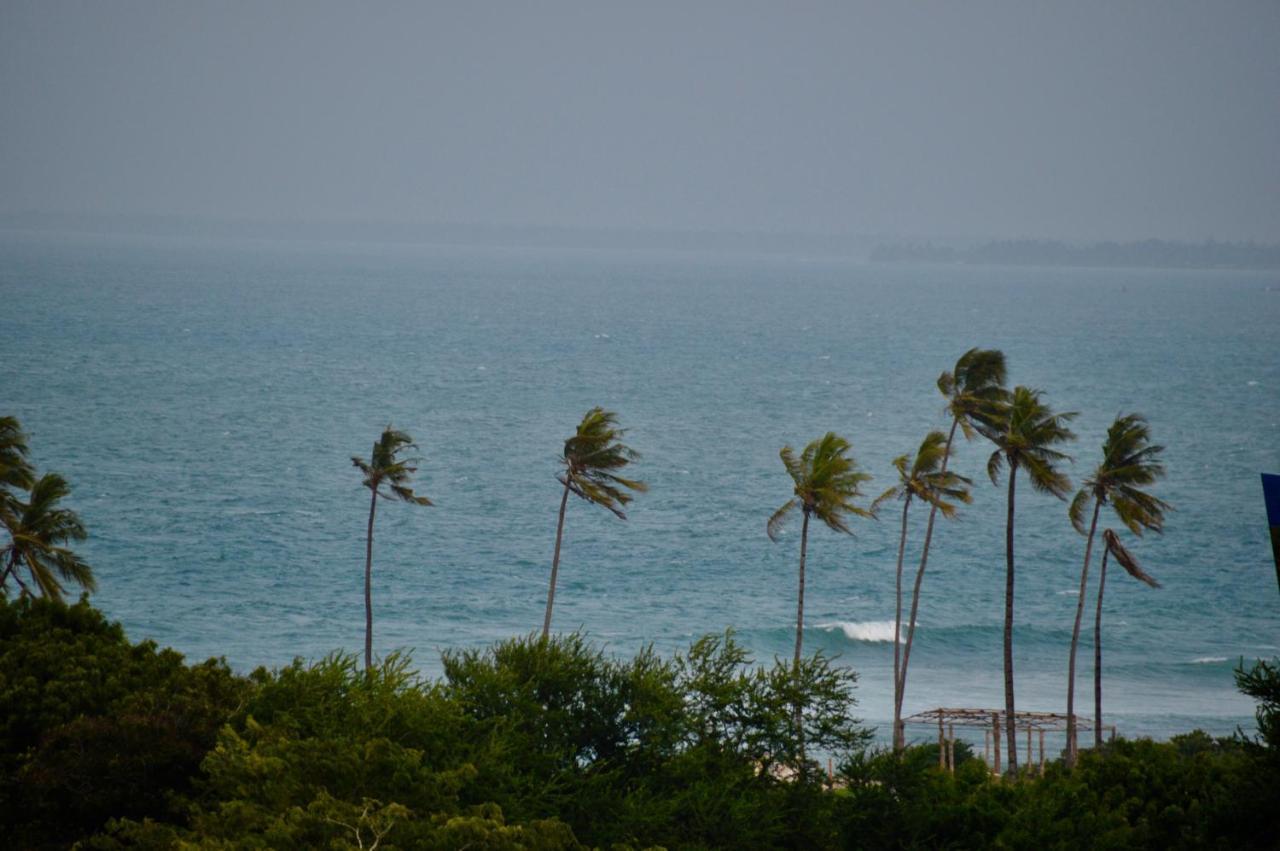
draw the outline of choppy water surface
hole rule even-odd
[[[1177,506],[1165,533],[1130,545],[1165,588],[1153,590],[1111,571],[1105,609],[1106,705],[1123,733],[1163,736],[1198,725],[1222,734],[1251,723],[1252,705],[1231,687],[1236,660],[1280,653],[1280,612],[1257,473],[1280,468],[1280,275],[1242,272],[877,266],[801,259],[419,247],[209,242],[0,234],[0,408],[22,418],[39,466],[67,474],[92,537],[83,547],[101,582],[95,601],[137,638],[150,637],[197,657],[224,655],[239,670],[361,646],[365,492],[351,463],[389,422],[414,434],[424,454],[418,485],[436,507],[384,506],[377,520],[374,582],[377,648],[412,648],[422,669],[438,673],[440,649],[484,644],[540,627],[558,500],[556,450],[586,409],[599,403],[617,411],[643,461],[635,469],[650,485],[625,523],[580,502],[570,503],[555,626],[583,630],[621,654],[650,642],[668,652],[729,626],[765,660],[792,647],[797,534],[771,545],[763,521],[791,492],[776,452],[834,429],[849,438],[877,493],[892,483],[891,458],[913,450],[929,427],[946,427],[934,381],[970,345],[1006,351],[1013,381],[1044,389],[1054,408],[1079,411],[1076,479],[1096,464],[1103,433],[1116,412],[1144,411],[1166,452],[1169,476],[1157,492]],[[984,477],[988,445],[962,445],[953,467],[976,480],[974,504],[936,533],[907,700],[909,712],[939,705],[1000,706],[1004,493]],[[880,523],[858,522],[853,540],[818,528],[812,536],[806,640],[861,672],[860,708],[871,723],[891,715],[893,576],[899,513],[889,508]],[[1019,708],[1063,711],[1068,643],[1084,540],[1068,526],[1065,503],[1019,488],[1016,663]],[[1080,701],[1091,705],[1091,637],[1082,646]],[[911,524],[918,543],[925,514]]]

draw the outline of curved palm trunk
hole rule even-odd
[[[1101,628],[1103,595],[1105,587],[1105,576],[1109,549],[1104,547],[1103,557],[1100,567],[1100,577],[1095,618],[1095,635],[1094,640],[1095,650],[1094,687],[1095,721],[1094,729],[1095,735],[1095,748],[1101,748],[1103,742],[1102,735],[1102,673]]]
[[[1074,697],[1077,650],[1087,587],[1087,581],[1093,543],[1101,505],[1101,499],[1095,499],[1095,506],[1088,535],[1080,582],[1076,614],[1075,615],[1069,659],[1067,703],[1067,746],[1066,763],[1069,768],[1075,765],[1078,749],[1078,732],[1074,710]]]
[[[1016,724],[1013,663],[1013,624],[1015,573],[1014,542],[1015,491],[1017,463],[1010,459],[1006,537],[1006,591],[1003,645],[1006,718],[1006,733],[1010,776],[1016,774],[1017,764]]]
[[[929,515],[920,562],[915,579],[906,640],[903,650],[902,664],[896,696],[895,709],[895,748],[900,749],[905,746],[905,736],[902,730],[901,716],[905,699],[905,686],[909,661],[917,620],[917,615],[923,577],[927,566],[930,547],[938,506],[932,503]],[[945,475],[949,461],[949,455],[958,421],[954,417],[945,447],[940,473]]]
[[[551,574],[542,634],[544,640],[549,637],[561,549],[563,528],[568,496],[570,491],[567,476],[559,511]]]
[[[366,552],[366,564],[364,580],[364,588],[366,619],[365,654],[365,670],[367,674],[372,668],[372,641],[373,619],[371,593],[371,572],[374,525],[377,497],[377,488],[372,488],[370,509],[367,529]]]
[[[900,640],[902,620],[902,578],[907,530],[908,511],[911,499],[909,491],[904,501],[896,573],[896,603],[894,629],[894,738],[894,749],[901,749],[899,727],[900,729],[901,691],[902,686],[901,673],[901,649]]]

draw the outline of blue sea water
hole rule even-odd
[[[418,488],[437,503],[429,509],[383,503],[376,520],[374,582],[376,651],[408,648],[425,674],[439,674],[439,652],[528,633],[541,625],[558,502],[557,449],[591,405],[617,410],[651,491],[637,498],[627,523],[575,499],[569,505],[554,627],[582,630],[618,654],[649,644],[674,653],[699,635],[732,627],[761,660],[789,655],[793,640],[798,529],[775,545],[764,534],[765,518],[791,494],[777,451],[834,430],[848,437],[876,495],[894,482],[891,458],[913,450],[927,429],[947,427],[934,381],[971,345],[1004,349],[1013,382],[1043,389],[1053,408],[1078,411],[1075,480],[1096,465],[1104,429],[1118,412],[1145,412],[1170,470],[1157,492],[1176,506],[1164,532],[1129,544],[1164,587],[1155,591],[1109,570],[1104,626],[1106,713],[1122,734],[1163,737],[1198,726],[1222,735],[1252,724],[1252,704],[1232,688],[1236,661],[1280,654],[1280,603],[1257,474],[1280,468],[1280,274],[1248,272],[885,266],[795,257],[202,240],[0,232],[0,411],[21,417],[39,467],[66,474],[91,537],[82,547],[101,584],[93,601],[129,630],[198,658],[220,654],[239,670],[363,646],[362,577],[367,496],[351,463],[389,422],[412,433],[422,447]],[[936,706],[1001,706],[1004,490],[986,480],[987,445],[961,444],[952,468],[975,479],[974,504],[936,531],[907,696],[908,713]],[[852,539],[818,528],[811,536],[806,643],[860,672],[860,713],[883,731],[891,710],[893,578],[900,512],[890,506],[878,523],[856,520]],[[1016,668],[1019,709],[1064,711],[1068,645],[1084,542],[1069,526],[1064,502],[1019,488]],[[1086,618],[1077,705],[1091,711],[1093,633]],[[908,564],[917,556],[925,514],[913,513]]]

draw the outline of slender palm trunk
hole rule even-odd
[[[1009,474],[1006,540],[1006,591],[1003,642],[1006,725],[1009,771],[1011,776],[1017,772],[1017,753],[1013,658],[1013,622],[1015,575],[1014,540],[1016,461],[1010,459]]]
[[[909,491],[904,500],[899,547],[896,570],[896,603],[893,642],[894,640],[894,734],[893,738],[895,750],[901,748],[899,738],[901,695],[902,682],[901,677],[901,648],[900,641],[902,622],[902,579],[908,516],[908,511],[912,495]]]
[[[365,670],[367,674],[372,668],[372,642],[373,618],[371,592],[371,573],[374,525],[377,497],[377,488],[371,488],[371,502],[367,529],[366,552],[366,564],[364,580],[365,611],[366,615],[365,656]]]
[[[796,681],[796,700],[793,711],[795,732],[798,744],[799,760],[799,770],[803,773],[805,769],[805,746],[802,714],[803,710],[799,690],[799,680],[802,651],[805,586],[805,567],[807,551],[807,534],[810,512],[805,508],[803,517],[799,567],[799,579],[797,613],[797,632],[794,657],[794,674]]]
[[[1095,497],[1095,506],[1089,530],[1081,576],[1069,658],[1067,704],[1067,746],[1066,763],[1069,768],[1075,766],[1078,749],[1078,732],[1074,710],[1075,673],[1078,645],[1087,588],[1087,581],[1093,543],[1102,500]]]
[[[1103,742],[1102,735],[1102,656],[1101,627],[1103,595],[1105,587],[1105,578],[1109,549],[1104,546],[1103,558],[1100,567],[1100,576],[1095,619],[1095,631],[1094,644],[1095,648],[1094,683],[1095,721],[1094,727],[1096,748],[1101,748]]]
[[[912,602],[902,663],[895,707],[895,747],[900,749],[905,746],[905,736],[902,730],[901,716],[905,699],[905,686],[909,661],[917,620],[917,616],[923,577],[927,566],[931,543],[938,507],[936,503],[931,505],[921,557],[914,584]],[[959,419],[953,419],[944,451],[940,474],[945,476],[949,460],[949,454]]]
[[[551,574],[542,634],[544,641],[549,637],[561,549],[563,528],[569,490],[568,478],[567,475],[559,511]]]
[[[797,609],[797,626],[794,659],[794,665],[797,672],[800,666],[802,651],[804,607],[805,589],[805,568],[807,548],[807,531],[809,523],[809,512],[806,508],[803,518],[799,568],[798,602]]]

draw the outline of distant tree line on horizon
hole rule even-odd
[[[1073,243],[1051,240],[1020,239],[991,241],[970,247],[955,247],[926,242],[877,245],[870,254],[869,261],[881,263],[907,262],[979,265],[1029,265],[1173,268],[1280,269],[1280,244],[1207,240],[1199,243],[1152,239],[1128,242],[1105,241],[1090,243]]]

